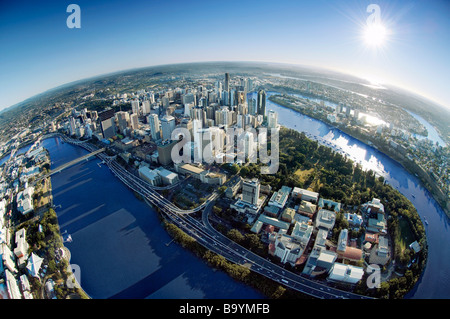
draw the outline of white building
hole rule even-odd
[[[337,247],[337,251],[340,252],[345,252],[347,246],[348,236],[348,230],[346,229],[342,229],[339,235]]]
[[[278,116],[277,112],[273,111],[274,110],[269,110],[268,115],[268,128],[278,128]]]
[[[286,186],[282,186],[282,188],[278,191],[273,193],[268,203],[270,206],[274,206],[283,209],[287,201],[292,189],[291,188]]]
[[[18,265],[21,266],[25,264],[26,260],[28,257],[28,253],[29,245],[26,240],[26,233],[24,228],[20,228],[15,234],[15,238],[16,248],[14,249],[14,253],[18,259]]]
[[[348,283],[355,284],[360,281],[364,274],[363,268],[344,264],[335,262],[333,267],[329,275],[328,279],[332,281],[336,281]]]
[[[162,181],[160,175],[159,177],[158,173],[146,166],[141,166],[138,171],[141,178],[146,181],[153,186],[158,186],[160,185]]]
[[[328,231],[332,229],[334,227],[336,216],[335,212],[323,209],[320,209],[318,213],[315,222],[315,227],[324,229]]]
[[[289,263],[293,266],[295,266],[296,261],[300,258],[304,251],[305,245],[293,237],[288,235],[282,234],[277,234],[274,245],[275,250],[274,255],[279,257],[282,263]]]
[[[296,187],[294,187],[292,191],[292,196],[296,198],[299,198],[306,201],[318,203],[319,194],[316,192],[311,191],[304,189]]]
[[[171,138],[172,131],[175,129],[175,119],[174,117],[169,115],[165,115],[161,120],[162,139],[165,140],[170,140]]]
[[[163,168],[164,167],[159,167],[154,170],[161,178],[163,184],[168,185],[172,185],[178,182],[179,181],[178,174],[175,173]]]
[[[150,126],[150,130],[152,139],[154,141],[160,140],[161,136],[160,122],[157,114],[151,114],[147,117],[147,121]]]
[[[25,215],[30,212],[34,209],[33,205],[33,201],[32,197],[34,192],[34,187],[30,186],[31,187],[27,187],[22,191],[17,194],[17,200],[16,198],[17,203],[17,207],[18,211]]]
[[[299,241],[305,245],[307,245],[310,239],[311,235],[313,231],[313,227],[312,225],[308,225],[308,223],[302,222],[296,222],[292,231],[291,236]]]

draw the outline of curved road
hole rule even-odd
[[[209,221],[208,217],[219,194],[213,193],[203,205],[191,210],[182,210],[166,199],[143,180],[127,171],[119,164],[114,160],[102,153],[96,155],[104,161],[114,175],[120,179],[128,187],[142,196],[148,204],[160,208],[165,217],[189,235],[196,239],[201,245],[217,254],[221,255],[228,260],[237,264],[250,264],[250,269],[285,286],[301,292],[310,296],[323,299],[372,299],[369,297],[365,296],[327,286],[324,282],[315,281],[289,271],[267,260],[234,242],[213,228]],[[66,142],[76,144],[84,148],[89,151],[95,151],[95,147],[88,144],[81,145],[62,135]],[[203,209],[201,222],[189,215]]]

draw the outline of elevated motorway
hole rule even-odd
[[[342,290],[329,286],[324,282],[320,281],[316,281],[301,275],[288,271],[281,267],[257,255],[223,235],[210,225],[208,217],[211,211],[215,201],[218,197],[217,193],[212,194],[205,203],[194,209],[188,210],[183,210],[176,206],[161,195],[146,182],[140,178],[125,170],[117,161],[101,152],[95,154],[106,163],[113,174],[132,190],[141,195],[147,203],[154,207],[158,207],[163,215],[170,221],[189,235],[196,239],[198,243],[215,253],[219,254],[231,262],[242,265],[246,265],[253,271],[285,286],[315,298],[326,299],[373,299],[369,297]],[[190,215],[203,210],[201,222]],[[89,144],[84,144],[80,146],[92,152],[95,152],[95,147]],[[70,142],[66,137],[66,142]]]

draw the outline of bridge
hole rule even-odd
[[[112,173],[128,187],[143,197],[146,202],[154,207],[158,207],[166,218],[195,239],[198,243],[234,263],[249,266],[252,271],[290,288],[301,292],[312,297],[325,299],[372,299],[372,298],[331,286],[326,283],[310,279],[300,274],[294,273],[273,263],[241,246],[237,243],[224,236],[209,223],[208,217],[219,194],[215,192],[201,205],[193,209],[186,210],[179,208],[162,196],[149,184],[122,167],[113,157],[109,157],[102,153],[103,149],[95,150],[94,146],[82,143],[78,145],[91,152],[86,157],[97,155],[109,168]],[[202,211],[202,221],[198,220],[190,214]],[[63,137],[66,142],[75,144],[73,140]],[[59,168],[54,170],[55,173]]]
[[[100,149],[96,150],[86,155],[80,157],[64,164],[55,169],[51,170],[50,172],[36,180],[36,182],[37,182],[63,170],[80,162],[84,160],[87,160],[92,157],[96,155],[105,151],[105,147]]]

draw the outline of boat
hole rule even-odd
[[[411,195],[413,196],[411,197],[416,198],[414,194]]]
[[[428,222],[426,218],[424,216],[424,222],[427,226],[428,224]]]

